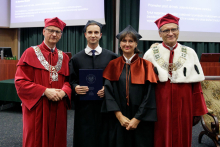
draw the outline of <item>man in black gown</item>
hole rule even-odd
[[[87,47],[83,50],[76,54],[72,57],[69,63],[70,75],[69,81],[73,91],[72,95],[72,99],[74,100],[75,109],[74,130],[74,137],[73,141],[74,147],[104,147],[108,145],[107,138],[108,137],[106,118],[107,116],[100,113],[102,102],[102,100],[88,100],[80,101],[80,95],[86,94],[86,92],[90,89],[86,86],[79,86],[79,69],[105,69],[105,68],[111,60],[117,58],[116,54],[108,50],[104,49],[99,46],[99,41],[102,36],[101,30],[103,25],[95,21],[88,21],[84,29],[84,34],[87,40]],[[104,87],[99,90],[97,94],[100,98],[104,98]]]

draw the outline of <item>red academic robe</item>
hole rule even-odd
[[[71,88],[68,82],[67,77],[69,74],[69,70],[68,66],[69,58],[64,52],[63,57],[62,66],[58,73],[58,81],[53,81],[50,85],[49,71],[45,69],[38,59],[36,54],[32,47],[29,47],[23,54],[17,65],[17,69],[15,77],[15,85],[18,95],[22,102],[23,124],[23,147],[66,147],[67,127],[67,109],[70,108]],[[64,97],[61,101],[55,102],[48,100],[47,96],[41,96],[47,88],[56,88],[61,89],[67,94],[68,98]],[[53,66],[57,65],[58,57],[57,47],[53,53],[48,48],[43,42],[39,47],[47,62]]]
[[[166,82],[158,82],[156,89],[156,94],[157,114],[158,120],[155,124],[154,145],[156,147],[191,147],[192,135],[193,116],[199,116],[203,115],[207,113],[207,108],[204,99],[202,91],[200,82],[194,83],[170,83],[170,79]],[[173,49],[170,53],[170,58],[169,63],[171,63],[174,55]]]

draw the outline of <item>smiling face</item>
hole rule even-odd
[[[44,39],[45,43],[51,47],[55,46],[56,44],[60,39],[62,35],[62,32],[60,28],[53,26],[49,26],[43,29],[43,31]]]
[[[94,47],[98,46],[99,42],[100,38],[101,40],[102,33],[100,31],[100,27],[97,25],[90,25],[86,28],[86,32],[84,34],[87,40],[87,42],[88,46],[92,48],[93,47]]]
[[[137,46],[137,42],[133,39],[132,35],[128,34],[123,38],[121,39],[120,44],[121,49],[124,55],[126,55],[130,56],[134,55],[134,51]]]
[[[160,37],[162,38],[164,43],[169,46],[172,47],[177,43],[178,35],[179,37],[179,32],[178,25],[174,23],[169,23],[164,25],[160,28],[159,33]]]

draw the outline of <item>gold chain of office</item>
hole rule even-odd
[[[156,61],[160,66],[161,67],[169,72],[172,71],[176,71],[176,70],[181,68],[185,62],[186,60],[187,52],[187,48],[185,46],[181,46],[181,55],[175,63],[169,63],[164,60],[161,55],[157,46],[156,46],[152,48],[154,55],[154,57]]]
[[[40,62],[44,67],[44,68],[50,72],[50,77],[52,81],[58,81],[58,71],[61,69],[62,65],[63,58],[63,54],[61,50],[58,50],[58,60],[56,65],[54,66],[50,65],[46,60],[43,55],[39,47],[38,46],[34,46],[31,48],[33,48],[37,57]]]

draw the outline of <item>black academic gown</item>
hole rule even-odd
[[[108,112],[109,116],[108,118],[109,126],[109,143],[108,147],[153,147],[154,137],[154,123],[157,119],[156,114],[155,89],[154,91],[155,84],[146,81],[145,84],[135,84],[129,83],[129,106],[127,105],[126,94],[126,65],[125,63],[123,69],[118,81],[112,81],[105,79],[105,99],[102,108],[102,112]],[[120,123],[116,117],[113,111],[121,111],[123,115],[130,119],[135,118],[141,120],[138,126],[135,130],[131,130],[127,131],[125,127],[122,127]],[[130,65],[128,65],[128,72],[130,69]]]
[[[71,59],[69,63],[70,73],[70,84],[73,90],[72,97],[75,109],[74,130],[74,136],[73,141],[74,147],[104,147],[108,144],[107,142],[107,138],[108,132],[106,131],[108,127],[106,123],[106,120],[107,116],[100,113],[101,110],[102,100],[94,101],[80,101],[79,99],[79,95],[76,95],[75,91],[75,87],[80,84],[79,83],[79,69],[93,69],[93,57],[86,54],[84,49],[78,53],[74,55]],[[99,55],[95,56],[94,63],[94,69],[102,69],[104,70],[105,68],[111,60],[117,58],[116,54],[108,50],[104,49],[102,49],[102,53]]]

